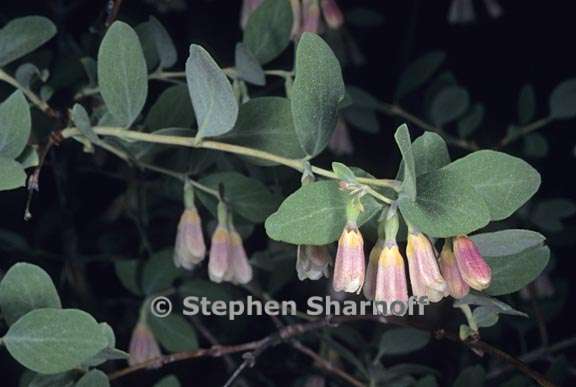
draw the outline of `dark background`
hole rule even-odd
[[[492,144],[505,135],[508,125],[515,122],[519,89],[527,82],[535,86],[538,104],[537,119],[548,113],[547,98],[553,87],[564,79],[576,76],[576,58],[573,54],[576,22],[570,2],[518,1],[501,1],[505,14],[499,20],[491,20],[483,11],[482,1],[476,1],[477,21],[471,25],[455,26],[447,24],[448,1],[405,0],[387,1],[354,1],[339,1],[347,11],[362,7],[370,8],[382,16],[383,24],[369,28],[347,25],[348,32],[355,38],[366,60],[362,66],[346,66],[345,82],[360,86],[384,101],[391,101],[399,75],[409,62],[430,50],[442,50],[448,55],[444,67],[452,71],[474,100],[485,104],[487,113],[481,131],[476,135],[481,145]],[[37,240],[38,230],[45,217],[55,217],[58,227],[43,231],[43,249],[65,253],[70,238],[77,238],[95,253],[98,249],[91,241],[100,230],[85,226],[85,221],[99,214],[122,190],[123,185],[116,180],[76,170],[77,163],[87,163],[90,156],[83,155],[75,145],[64,144],[48,161],[48,165],[42,176],[41,193],[35,197],[32,209],[36,216],[27,224],[22,220],[26,191],[3,192],[0,204],[0,227],[22,234],[30,241]],[[240,0],[189,1],[188,10],[160,15],[156,9],[143,1],[125,0],[118,18],[135,25],[153,14],[165,25],[178,46],[179,62],[175,69],[182,69],[189,43],[204,44],[223,67],[233,65],[234,45],[242,38],[238,23]],[[59,1],[3,0],[0,4],[0,25],[15,17],[33,14],[46,15],[57,24],[59,35],[48,45],[61,57],[71,54],[66,39],[82,37],[99,41],[105,14],[106,2],[93,0]],[[550,152],[545,159],[529,160],[543,175],[543,183],[536,198],[575,198],[574,169],[575,121],[553,122],[542,131],[550,143]],[[380,115],[381,131],[377,136],[353,130],[356,153],[345,160],[383,177],[394,176],[399,158],[391,135],[400,121]],[[574,223],[572,219],[558,246],[552,246],[556,264],[552,277],[572,281],[572,270]],[[127,296],[120,286],[107,278],[114,275],[105,264],[90,264],[89,278],[99,297]],[[219,360],[204,360],[166,368],[167,372],[178,370],[178,375],[193,374],[191,385],[209,385],[199,382],[198,377],[214,380],[214,374],[223,372]],[[563,313],[548,326],[552,341],[574,333],[574,301],[569,297]],[[281,348],[272,351],[257,366],[269,374],[292,378],[298,371],[283,364],[283,353]],[[13,386],[20,369],[0,350],[3,385]],[[51,103],[58,107],[71,106],[71,93],[64,90],[55,94]],[[132,224],[120,223],[114,226],[126,241],[136,237]],[[258,321],[247,327],[256,338],[269,329],[268,322]],[[117,319],[122,320],[121,306],[104,304],[91,299],[95,313],[106,308],[118,309]],[[23,258],[0,253],[0,269],[5,270],[14,262]],[[145,374],[125,379],[125,385],[149,385]],[[287,69],[291,59],[288,53],[268,67]],[[510,336],[510,342],[501,344],[516,352],[515,338]],[[127,344],[128,332],[121,332],[119,339],[121,347]],[[261,233],[251,240],[255,247],[263,244]],[[61,263],[56,260],[48,264],[55,274]],[[70,66],[70,71],[78,71],[77,64],[62,62],[59,66]],[[505,151],[515,154],[521,149],[517,143]],[[421,361],[434,365],[440,362],[432,356]],[[80,298],[71,297],[68,306],[83,303]],[[0,84],[0,95],[3,99],[9,89]],[[85,52],[95,57],[97,44]],[[35,116],[35,125],[42,127],[42,118]],[[461,151],[451,148],[452,156],[461,155]],[[55,174],[50,170],[54,165],[61,170]],[[289,363],[298,359],[292,354]]]

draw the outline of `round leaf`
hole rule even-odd
[[[572,78],[561,83],[551,93],[549,101],[551,117],[558,119],[568,119],[576,116],[576,78]]]

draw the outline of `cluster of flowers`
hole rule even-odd
[[[491,277],[491,270],[473,241],[463,234],[454,238],[446,239],[439,257],[434,246],[427,236],[409,226],[406,251],[411,289],[414,296],[426,296],[432,302],[437,302],[447,296],[461,298],[468,294],[470,288],[482,291],[490,285]],[[358,294],[362,289],[365,296],[376,301],[384,301],[388,303],[408,300],[408,289],[404,261],[396,241],[396,235],[398,227],[398,218],[395,214],[384,223],[378,241],[370,252],[368,265],[366,269],[363,238],[355,221],[349,221],[339,239],[333,279],[333,289]]]
[[[209,276],[212,281],[218,283],[225,281],[237,284],[245,284],[251,281],[253,273],[244,248],[242,238],[234,226],[228,211],[224,203],[220,202],[218,206],[218,224],[212,236],[209,255],[208,270]],[[206,247],[200,217],[194,202],[191,184],[186,182],[184,189],[186,207],[179,221],[175,245],[174,260],[176,266],[190,270],[203,261],[206,254]]]

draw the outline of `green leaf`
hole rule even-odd
[[[252,99],[246,103],[241,105],[238,118],[234,130],[228,133],[222,140],[235,144],[243,145],[275,154],[279,156],[296,159],[302,159],[305,155],[301,147],[295,132],[289,100],[282,97],[262,97]],[[251,158],[251,161],[260,165],[276,165],[275,163]]]
[[[337,58],[325,41],[316,34],[305,32],[300,39],[296,50],[295,79],[291,91],[290,97],[296,133],[305,152],[312,157],[321,153],[326,146],[336,125],[338,106],[345,94],[345,90],[340,65]]]
[[[193,110],[186,85],[177,85],[166,89],[162,92],[150,109],[146,119],[146,127],[147,131],[153,131],[165,128],[190,128],[195,119]]]
[[[418,380],[414,387],[438,387],[438,384],[435,377],[431,375],[428,375]]]
[[[542,158],[546,157],[549,151],[548,141],[546,137],[539,133],[533,133],[523,137],[523,153],[525,157]]]
[[[245,28],[243,38],[243,42],[259,61],[264,64],[275,58],[287,47],[290,42],[293,19],[292,9],[289,1],[283,0],[266,0],[250,15]]]
[[[332,181],[320,181],[304,186],[286,198],[277,211],[267,219],[265,225],[268,236],[273,239],[293,244],[321,245],[331,243],[338,239],[346,223],[346,207],[350,197],[348,193],[341,191],[338,187],[338,182]],[[359,226],[365,223],[382,208],[372,196],[365,196],[361,199],[365,209],[360,215],[358,222]]]
[[[31,381],[27,384],[23,384],[21,380],[21,387],[73,387],[76,379],[76,374],[71,371],[63,373],[52,375],[45,375],[33,373],[27,369],[27,372],[31,372],[33,376]]]
[[[95,367],[100,365],[104,363],[109,360],[116,360],[127,359],[129,356],[129,354],[123,351],[119,350],[115,348],[116,344],[116,338],[114,332],[110,326],[106,323],[99,323],[100,327],[104,334],[107,339],[107,347],[102,350],[82,365],[89,367]]]
[[[402,194],[405,194],[410,201],[414,201],[417,195],[416,174],[416,168],[414,155],[412,149],[412,144],[408,128],[406,124],[402,124],[396,131],[394,137],[402,155],[403,171]]]
[[[417,89],[432,77],[438,70],[445,60],[446,55],[442,52],[435,51],[426,54],[420,57],[410,64],[403,72],[400,77],[396,93],[396,99],[399,99],[409,94]]]
[[[49,275],[42,269],[38,266],[26,263],[17,263],[11,267],[5,275],[0,283],[0,306],[3,315],[9,325],[13,324],[17,320],[22,316],[32,310],[42,308],[61,308],[61,302],[57,291]]]
[[[264,71],[258,60],[244,44],[238,43],[235,50],[235,67],[238,73],[239,78],[247,82],[260,86],[264,86],[266,82]]]
[[[378,359],[382,356],[398,355],[402,355],[416,351],[426,346],[430,340],[430,333],[412,328],[394,328],[384,332],[380,340]]]
[[[539,276],[548,264],[550,253],[549,247],[541,246],[517,254],[505,256],[491,257],[485,257],[486,261],[492,270],[492,281],[490,286],[484,293],[495,296],[512,293],[522,289]]]
[[[167,249],[153,255],[144,266],[142,274],[142,287],[144,294],[149,295],[165,290],[171,287],[174,281],[183,274],[183,271],[175,266],[173,262],[173,253],[172,249]]]
[[[473,187],[484,200],[490,212],[491,220],[501,220],[507,218],[531,198],[538,189],[541,179],[539,173],[526,162],[518,158],[502,153],[490,150],[480,150],[453,162],[443,169],[447,172]]]
[[[163,348],[170,352],[176,352],[193,351],[198,349],[198,341],[196,333],[193,327],[182,316],[175,314],[171,314],[164,318],[160,318],[152,316],[149,317],[148,321],[151,329]]]
[[[49,19],[39,16],[26,16],[9,21],[0,31],[0,68],[15,60],[35,50],[53,37],[56,33],[56,27]]]
[[[271,193],[259,180],[247,177],[236,172],[223,172],[206,176],[199,180],[201,183],[211,188],[216,189],[222,184],[224,188],[224,195],[225,199],[230,205],[232,210],[246,219],[252,222],[257,223],[263,222],[279,205],[279,198]],[[201,202],[216,216],[216,207],[217,203],[214,197],[199,191],[197,195]]]
[[[224,284],[216,284],[210,281],[200,280],[196,280],[187,280],[180,286],[179,293],[184,297],[193,296],[206,298],[212,302],[217,300],[226,301],[234,299]]]
[[[527,84],[522,87],[519,95],[518,104],[518,123],[521,125],[525,125],[534,119],[536,111],[536,98],[534,88],[532,84]]]
[[[29,105],[21,91],[18,90],[13,93],[5,100],[0,105],[0,157],[4,157],[13,159],[20,155],[27,143],[31,129],[31,119]]]
[[[124,287],[136,295],[140,295],[142,292],[138,283],[138,272],[137,272],[139,263],[138,260],[119,260],[114,262],[115,272],[120,281]]]
[[[412,152],[414,156],[415,168],[415,174],[418,176],[434,171],[441,168],[450,163],[450,157],[446,143],[440,135],[432,132],[425,132],[412,143]]]
[[[343,164],[338,162],[333,162],[332,165],[332,169],[335,174],[339,179],[347,182],[352,183],[356,181],[356,177],[354,173],[350,168]]]
[[[100,142],[98,137],[92,128],[89,115],[81,104],[76,103],[72,110],[71,117],[74,122],[80,131],[90,142],[95,143]]]
[[[149,20],[149,24],[151,28],[151,34],[157,53],[161,68],[164,69],[172,67],[177,62],[177,52],[173,41],[163,25],[154,16],[150,16]]]
[[[475,103],[472,107],[468,113],[461,118],[458,122],[458,133],[461,138],[467,138],[478,129],[484,118],[485,112],[484,104],[479,103]]]
[[[76,382],[75,387],[109,387],[110,383],[108,378],[106,374],[99,370],[94,369],[85,374]]]
[[[470,102],[469,94],[466,90],[458,86],[448,86],[437,93],[432,102],[430,108],[430,116],[433,123],[438,126],[441,127],[455,120],[464,114],[468,109]]]
[[[488,306],[481,306],[476,308],[475,308],[472,315],[478,327],[483,328],[494,326],[498,322],[499,318],[497,311],[493,308]]]
[[[400,209],[403,216],[411,223],[416,226],[423,232],[432,237],[446,237],[469,233],[483,227],[489,223],[490,219],[489,212],[481,197],[467,182],[443,168],[439,170],[420,176],[417,184],[418,196],[415,203],[405,198],[399,200]]]
[[[73,369],[99,352],[107,346],[107,340],[102,330],[96,321],[88,314],[80,310],[66,309],[54,309],[47,308],[33,310],[25,315],[12,325],[3,339],[5,345],[9,353],[22,365],[36,372],[44,374],[53,374]]]
[[[503,314],[515,316],[519,316],[528,318],[527,314],[514,309],[510,306],[503,302],[495,298],[490,297],[480,293],[470,293],[462,298],[454,301],[454,307],[465,305],[473,305],[484,306],[489,307],[499,314]]]
[[[22,165],[18,162],[6,157],[0,156],[0,191],[15,189],[24,186],[26,183],[26,174]]]
[[[477,246],[482,256],[487,257],[496,257],[517,254],[529,249],[542,245],[546,238],[541,234],[535,231],[518,229],[511,229],[479,234],[470,236]]]
[[[550,113],[550,117],[557,119],[569,119],[576,116],[576,78],[572,78],[560,83],[552,92],[549,99]]]
[[[484,387],[486,373],[481,365],[471,366],[464,369],[459,375],[452,386],[453,387]]]
[[[116,21],[111,25],[103,39],[98,52],[98,79],[100,91],[108,109],[119,123],[124,127],[130,127],[140,113],[146,101],[148,90],[148,77],[146,64],[141,44],[135,31],[127,23]]]
[[[153,387],[180,387],[181,385],[179,381],[176,376],[172,375],[170,375],[163,378],[155,384],[154,385]]]
[[[158,53],[154,36],[155,34],[154,28],[151,23],[149,21],[138,24],[135,28],[137,34],[141,44],[143,53],[147,67],[147,71],[154,71],[158,67],[159,63]]]
[[[541,201],[535,207],[531,216],[531,221],[547,232],[559,232],[563,230],[564,226],[562,220],[570,217],[576,214],[576,206],[573,201],[563,198],[554,198]]]
[[[189,50],[190,54],[186,63],[186,75],[189,93],[198,123],[198,137],[212,137],[221,135],[233,129],[238,115],[238,104],[231,85],[224,73],[207,51],[200,46],[192,44]]]

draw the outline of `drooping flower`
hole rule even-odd
[[[252,268],[248,260],[247,254],[244,248],[242,239],[239,233],[231,226],[230,239],[231,243],[230,248],[229,265],[230,281],[237,284],[245,284],[251,281],[253,274]]]
[[[362,236],[355,221],[348,221],[339,239],[333,279],[333,287],[335,291],[343,291],[351,293],[359,293],[364,282],[365,272],[365,258],[363,246],[364,245]]]
[[[344,17],[342,12],[335,0],[321,0],[321,4],[322,12],[324,19],[329,28],[336,29],[340,28],[344,22]]]
[[[230,265],[232,245],[232,240],[230,232],[227,226],[224,224],[219,223],[214,232],[211,241],[208,268],[209,278],[214,282],[219,283],[223,281],[230,281],[232,277],[232,272],[230,269]]]
[[[160,348],[150,328],[143,322],[139,320],[133,331],[129,345],[129,355],[128,362],[130,366],[140,364],[151,360],[161,356]],[[147,368],[158,368],[163,364],[159,361],[152,364]]]
[[[331,258],[327,246],[305,245],[299,245],[297,251],[297,259],[296,268],[299,280],[303,281],[304,279],[317,280],[324,276],[329,277],[329,270],[331,262]]]
[[[408,241],[406,251],[409,267],[409,271],[412,291],[415,296],[427,296],[431,302],[437,302],[441,300],[446,289],[446,283],[440,272],[436,258],[436,253],[429,239],[422,233],[411,230],[408,235]]]
[[[491,280],[491,269],[484,259],[481,255],[475,243],[469,238],[467,236],[461,235],[453,239],[453,248],[458,268],[465,282],[474,289],[481,291],[489,287]]]
[[[191,208],[186,208],[182,214],[178,226],[175,245],[174,261],[177,267],[181,267],[185,269],[190,270],[204,259],[206,254],[206,248],[201,223],[201,219],[195,206]]]
[[[405,274],[404,262],[403,258],[395,241],[391,240],[387,240],[381,251],[378,262],[376,286],[374,297],[374,301],[385,301],[388,306],[395,301],[408,302],[408,297],[407,286]]]
[[[368,264],[366,270],[365,282],[363,288],[363,293],[366,298],[373,301],[375,295],[378,270],[379,266],[378,265],[381,253],[385,242],[383,238],[378,238],[377,242],[372,249],[369,255],[369,259]]]
[[[444,244],[443,248],[440,255],[439,261],[441,273],[446,281],[447,285],[446,294],[456,298],[462,298],[469,293],[469,285],[464,281],[457,265],[455,256],[452,250],[451,241],[447,239]]]
[[[329,149],[337,155],[349,155],[354,153],[354,147],[351,138],[349,129],[345,121],[340,117],[339,117],[337,121],[336,126],[330,138],[328,145]]]

